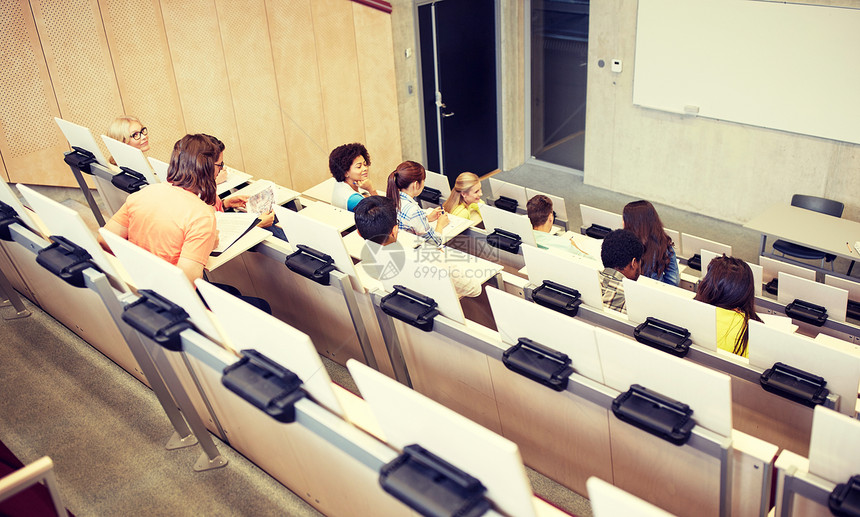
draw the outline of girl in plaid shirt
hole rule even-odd
[[[397,210],[397,221],[399,229],[407,231],[423,237],[429,242],[438,245],[442,245],[441,233],[444,227],[448,225],[449,221],[448,217],[440,207],[425,212],[414,199],[423,191],[426,175],[425,168],[419,163],[412,161],[404,161],[389,175],[386,194],[394,203]],[[433,221],[436,225],[430,225]]]

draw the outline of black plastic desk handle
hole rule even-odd
[[[828,506],[832,514],[838,517],[860,517],[860,475],[856,475],[851,477],[847,483],[837,485],[828,498]]]
[[[532,294],[532,298],[537,304],[551,309],[566,315],[573,317],[577,315],[579,306],[582,304],[580,292],[576,290],[549,280],[544,280],[540,286],[533,290]]]
[[[434,517],[450,516],[455,517],[477,517],[486,513],[490,508],[490,502],[485,498],[486,489],[480,481],[416,444],[405,446],[402,454],[381,468],[379,480],[380,484],[385,491],[422,515]]]
[[[765,390],[810,407],[825,403],[830,391],[825,387],[827,383],[824,378],[785,364],[778,362],[760,376],[760,384]]]
[[[693,411],[689,406],[650,390],[634,383],[628,391],[618,396],[612,403],[613,414],[621,420],[676,445],[682,445],[688,441],[696,422],[692,418]]]
[[[326,254],[304,245],[298,244],[297,251],[287,256],[285,260],[285,265],[291,270],[302,275],[309,279],[322,285],[330,285],[330,272],[336,269],[333,258]]]
[[[301,389],[302,381],[295,373],[256,350],[242,350],[242,356],[239,361],[224,368],[222,379],[222,384],[230,390],[277,421],[285,423],[296,422],[295,403],[305,397],[305,392]]]
[[[509,369],[556,391],[562,391],[567,388],[569,377],[574,371],[571,365],[572,361],[567,355],[526,338],[520,338],[517,343],[504,352],[502,360],[504,365]]]
[[[440,314],[436,308],[438,303],[433,299],[400,285],[394,285],[394,291],[381,299],[380,307],[384,313],[407,323],[426,332],[432,331],[435,316]]]
[[[690,332],[685,328],[655,318],[649,317],[645,321],[634,329],[634,338],[639,342],[679,357],[684,357],[689,352],[689,348],[692,342],[689,338]]]

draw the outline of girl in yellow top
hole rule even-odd
[[[470,172],[464,172],[458,176],[452,189],[451,194],[442,207],[446,213],[460,217],[469,219],[478,224],[482,222],[482,217],[480,213],[480,205],[485,203],[481,200],[482,192],[480,181],[476,175]]]
[[[717,348],[748,358],[748,323],[750,319],[761,321],[754,310],[755,298],[754,278],[750,266],[741,260],[724,255],[711,261],[705,276],[699,283],[695,299],[717,307]]]

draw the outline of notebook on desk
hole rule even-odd
[[[475,225],[475,222],[467,218],[451,215],[453,214],[447,214],[449,219],[449,224],[443,228],[441,237],[443,243],[445,243],[452,238],[457,236],[468,228]]]
[[[210,255],[216,257],[225,251],[255,226],[259,221],[257,214],[251,213],[223,212],[216,212],[216,221],[219,241],[217,245],[213,250]]]

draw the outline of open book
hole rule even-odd
[[[227,249],[252,228],[254,228],[259,221],[256,214],[252,213],[226,212],[216,212],[216,221],[219,238],[219,242],[212,252],[211,256],[218,256]]]

